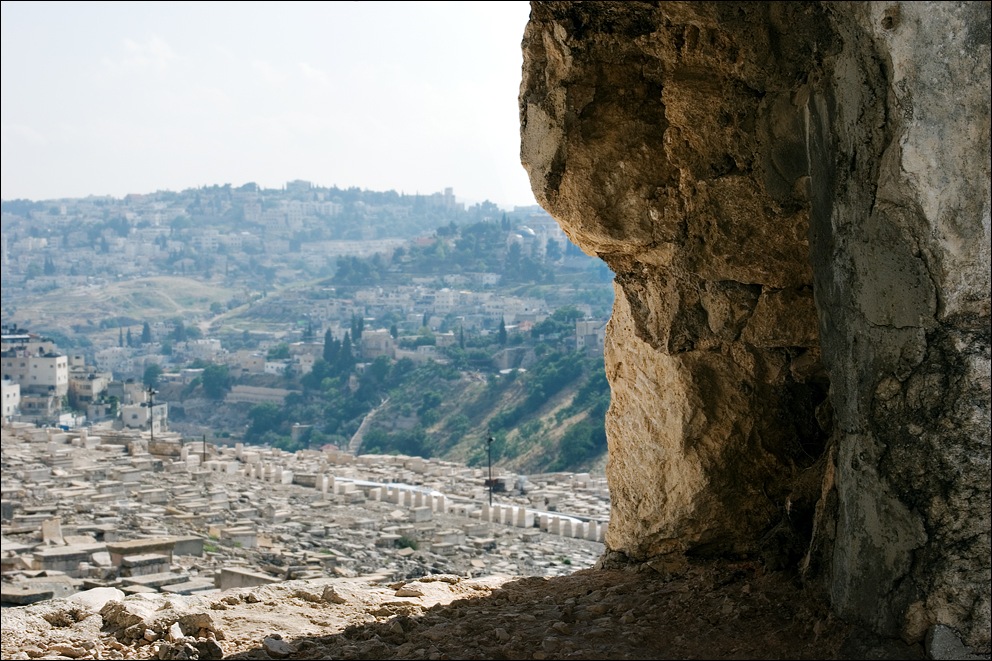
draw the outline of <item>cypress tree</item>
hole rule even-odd
[[[336,363],[337,373],[342,374],[348,374],[354,365],[354,361],[351,338],[349,332],[346,331],[342,341]]]
[[[333,366],[336,362],[339,349],[339,346],[329,328],[325,331],[323,347],[323,360],[329,366]]]

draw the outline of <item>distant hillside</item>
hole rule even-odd
[[[564,353],[552,352],[542,357],[530,370],[485,376],[470,373],[450,374],[448,378],[439,378],[425,369],[423,378],[415,378],[390,393],[388,401],[374,416],[361,444],[361,452],[402,453],[438,457],[475,466],[487,463],[487,439],[492,436],[492,461],[507,469],[525,473],[565,470],[587,470],[599,464],[606,451],[604,420],[609,394],[601,357],[588,357],[574,352]]]
[[[318,188],[300,182],[282,191],[223,186],[112,199],[63,200],[58,203],[2,202],[4,237],[16,259],[3,278],[3,320],[44,334],[117,380],[139,379],[159,389],[159,401],[169,404],[169,426],[192,438],[237,439],[291,450],[329,445],[366,452],[401,453],[484,465],[490,450],[496,466],[525,473],[595,468],[607,449],[603,421],[609,397],[601,356],[575,351],[588,340],[576,336],[576,322],[603,323],[613,304],[612,273],[602,261],[582,253],[540,207],[503,211],[488,201],[465,209],[449,191],[425,196]],[[361,334],[364,330],[389,335],[389,347],[362,352]],[[227,403],[227,396],[236,385],[274,389],[236,397],[266,404]],[[185,368],[203,368],[202,377],[180,385],[178,374]],[[322,359],[312,354],[324,334]]]
[[[333,445],[362,453],[390,453],[439,458],[481,467],[487,464],[488,439],[491,435],[493,465],[523,474],[564,470],[601,470],[606,452],[604,418],[610,395],[601,356],[551,350],[543,354],[528,370],[485,374],[434,362],[416,366],[409,360],[376,359],[359,374],[322,365],[300,382],[269,375],[238,381],[243,384],[303,390],[286,398],[285,404],[230,404],[210,399],[201,381],[183,387],[163,386],[159,395],[170,402],[171,427],[187,435],[233,436],[251,444],[265,444],[291,451]]]

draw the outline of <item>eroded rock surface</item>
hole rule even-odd
[[[522,159],[538,200],[585,252],[599,256],[614,270],[617,295],[605,352],[613,399],[607,421],[612,514],[607,544],[613,556],[641,562],[669,554],[761,554],[768,562],[800,565],[825,588],[838,612],[915,643],[936,623],[955,628],[973,647],[989,649],[990,583],[990,304],[989,3],[534,2],[524,38],[524,70],[520,93]]]
[[[61,658],[110,659],[651,659],[678,658],[715,659],[804,659],[923,658],[923,646],[882,640],[830,616],[825,606],[807,596],[781,572],[765,572],[758,561],[681,567],[673,573],[644,566],[624,571],[586,569],[564,577],[493,577],[471,579],[445,574],[386,585],[358,579],[323,579],[233,590],[202,596],[131,595],[105,604],[102,608],[61,599],[26,607],[2,609],[3,659]],[[952,632],[939,632],[932,647],[950,651],[960,644]]]

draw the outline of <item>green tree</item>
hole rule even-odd
[[[342,340],[340,350],[335,362],[335,372],[338,374],[345,374],[349,373],[355,364],[350,333],[346,331]]]
[[[563,321],[567,323],[573,323],[583,318],[583,312],[573,305],[568,305],[557,309],[551,314],[554,319]]]
[[[336,284],[349,285],[368,285],[377,283],[380,279],[380,274],[372,265],[370,261],[362,260],[361,258],[352,256],[344,256],[339,259],[337,263],[337,268],[333,280]]]
[[[202,382],[205,394],[210,398],[217,400],[222,399],[230,388],[230,379],[228,367],[225,365],[218,365],[210,364],[205,367],[202,376]]]
[[[267,353],[267,359],[272,360],[284,360],[290,358],[290,354],[289,345],[285,343],[281,343],[269,349]]]
[[[543,336],[548,337],[552,337],[556,336],[561,338],[574,335],[575,329],[575,321],[583,319],[583,313],[574,306],[570,305],[556,309],[549,317],[534,325],[531,332],[534,339],[538,339]]]
[[[522,258],[522,250],[520,244],[514,241],[507,250],[506,259],[506,273],[509,274],[513,273],[518,274],[521,268]]]
[[[334,365],[336,362],[338,353],[340,350],[340,343],[334,339],[333,335],[330,329],[327,329],[324,334],[323,351],[322,355],[324,362],[330,365]]]
[[[310,372],[301,377],[300,384],[305,388],[312,390],[320,390],[324,388],[324,380],[332,377],[331,368],[329,364],[323,359],[317,359]]]
[[[601,419],[593,422],[585,421],[578,423],[567,430],[560,443],[560,454],[558,458],[552,465],[554,470],[564,470],[581,465],[584,462],[605,452],[607,448],[607,441],[604,423]]]
[[[174,323],[172,337],[175,342],[182,342],[187,340],[187,332],[183,321],[178,319]]]
[[[156,363],[151,363],[144,369],[142,381],[145,386],[149,388],[153,388],[157,387],[160,378],[163,372],[163,368]]]
[[[146,320],[143,325],[142,329],[141,340],[141,344],[150,344],[152,341],[152,336],[150,326]]]
[[[360,339],[364,329],[364,319],[362,315],[353,314],[351,320],[351,336],[354,342],[358,342]]]
[[[250,442],[259,442],[265,435],[278,429],[285,421],[285,415],[282,407],[274,403],[264,403],[252,407],[248,414],[250,422],[249,427],[245,434],[245,438]]]
[[[422,417],[439,407],[443,400],[442,394],[432,390],[427,392],[422,396],[421,405],[417,410],[417,414]]]
[[[507,342],[507,332],[504,319],[501,316],[498,333],[498,342],[500,346],[505,346]]]

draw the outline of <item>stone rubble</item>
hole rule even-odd
[[[879,641],[832,618],[824,607],[806,600],[787,575],[765,572],[758,561],[687,567],[666,576],[644,564],[638,569],[583,569],[566,576],[470,578],[440,573],[386,584],[371,577],[301,580],[183,596],[141,592],[115,600],[113,592],[89,592],[2,611],[2,649],[4,659],[358,659],[550,659],[769,658],[792,659],[924,658],[919,649],[894,641]]]

